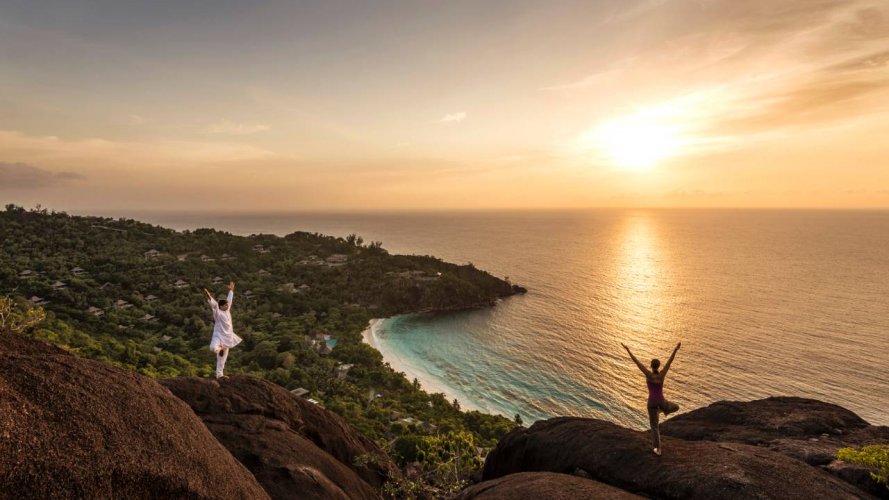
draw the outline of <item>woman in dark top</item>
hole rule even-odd
[[[679,406],[666,400],[663,394],[663,384],[669,369],[681,345],[681,341],[675,348],[662,370],[660,370],[661,362],[657,359],[651,359],[650,370],[639,361],[625,344],[621,344],[627,351],[633,361],[645,375],[649,394],[647,406],[654,448],[653,452],[660,457],[662,451],[660,442],[659,427],[659,419],[658,410],[668,415],[679,410]]]

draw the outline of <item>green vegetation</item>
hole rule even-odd
[[[211,376],[215,355],[208,349],[213,322],[201,289],[206,287],[221,297],[229,280],[238,283],[233,308],[236,331],[245,341],[232,352],[226,371],[260,376],[288,389],[305,388],[311,397],[384,446],[428,450],[421,443],[434,436],[464,437],[480,448],[490,446],[516,425],[510,419],[461,410],[441,394],[429,394],[384,363],[379,352],[361,342],[361,334],[371,318],[421,311],[442,311],[486,305],[519,289],[470,265],[453,265],[429,256],[390,256],[378,241],[366,245],[359,237],[340,238],[297,232],[285,236],[259,235],[244,237],[210,229],[180,232],[127,219],[80,217],[9,205],[0,214],[0,231],[4,241],[0,257],[0,293],[14,298],[19,317],[35,304],[46,311],[46,319],[30,333],[83,356],[125,367],[153,377]],[[417,458],[416,454],[394,454],[404,464]]]
[[[483,466],[483,458],[479,452],[474,435],[469,432],[462,431],[428,436],[410,436],[388,443],[385,449],[390,457],[394,458],[400,463],[410,464],[404,471],[404,476],[387,483],[384,488],[384,493],[392,498],[404,499],[409,498],[450,498],[469,485],[468,476]],[[377,457],[366,455],[357,458],[356,463],[366,463],[374,461]]]
[[[860,450],[856,450],[852,448],[843,448],[838,451],[838,459],[846,462],[864,466],[873,469],[871,475],[877,482],[886,485],[889,490],[889,445],[877,445],[865,446]]]
[[[33,306],[23,301],[16,301],[7,296],[0,296],[0,334],[19,334],[28,332],[45,320],[45,313],[41,308]]]

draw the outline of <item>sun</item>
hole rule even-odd
[[[587,145],[599,151],[609,163],[619,168],[632,171],[648,170],[678,153],[682,146],[682,140],[676,127],[657,114],[641,112],[630,116],[613,119],[603,123],[587,134],[584,141]]]

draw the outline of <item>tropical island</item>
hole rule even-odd
[[[429,394],[386,364],[379,353],[361,340],[370,319],[408,313],[437,312],[491,305],[524,289],[469,265],[453,265],[432,257],[389,255],[378,242],[297,232],[281,237],[269,235],[238,236],[211,229],[180,232],[131,220],[76,216],[8,205],[0,215],[0,407],[0,497],[26,491],[35,496],[241,498],[640,498],[740,498],[885,497],[887,427],[873,426],[838,405],[798,398],[773,398],[750,402],[721,402],[671,418],[663,427],[668,454],[655,458],[647,447],[647,434],[595,419],[560,417],[522,427],[520,421],[462,409],[441,394]],[[244,341],[229,361],[230,380],[212,379],[213,354],[207,349],[212,324],[200,290],[205,286],[221,293],[227,281],[238,281],[237,328]]]
[[[435,312],[486,306],[523,289],[469,265],[454,265],[429,256],[390,255],[379,242],[367,242],[354,235],[344,238],[297,232],[281,237],[270,235],[238,236],[211,229],[180,232],[127,219],[76,216],[8,205],[0,214],[0,231],[4,241],[0,257],[0,292],[45,310],[46,318],[32,335],[78,354],[154,377],[211,376],[214,356],[207,348],[213,324],[201,291],[205,286],[221,294],[229,280],[238,282],[236,326],[244,341],[229,361],[228,371],[261,377],[305,397],[338,414],[371,439],[395,443],[401,451],[395,454],[412,461],[416,443],[425,436],[453,433],[469,435],[474,446],[489,447],[516,425],[510,419],[476,412],[462,412],[456,402],[423,391],[419,384],[389,369],[378,352],[362,342],[361,334],[371,319],[416,312]]]

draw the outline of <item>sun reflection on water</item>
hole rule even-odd
[[[637,346],[640,350],[653,352],[661,346],[659,340],[667,329],[665,323],[669,317],[667,293],[669,274],[666,269],[663,248],[659,240],[655,224],[650,214],[645,212],[631,212],[625,217],[618,241],[614,275],[618,295],[615,299],[617,318],[617,329],[624,335],[628,344]]]

